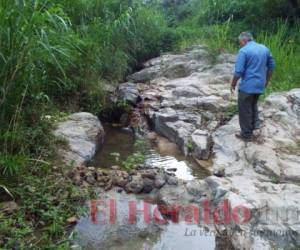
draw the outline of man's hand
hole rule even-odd
[[[230,88],[232,96],[234,93],[236,88],[236,84],[231,84],[231,88]]]
[[[270,70],[268,70],[266,78],[266,82],[265,87],[266,89],[269,85],[270,81],[271,81],[273,72]]]
[[[237,84],[238,81],[240,77],[235,75],[233,78],[231,85],[231,89],[230,87],[231,91],[231,94],[234,94]]]

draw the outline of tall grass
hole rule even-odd
[[[231,34],[231,19],[229,19],[223,24],[205,25],[201,26],[193,24],[189,22],[184,23],[177,28],[178,33],[181,37],[181,39],[177,45],[177,47],[181,50],[196,44],[204,44],[208,45],[208,47],[212,55],[216,55],[222,52],[229,51],[231,52],[235,50],[235,45],[233,41],[233,38]]]
[[[170,46],[167,42],[171,34],[161,13],[149,8],[140,2],[115,0],[24,0],[20,1],[0,1],[0,172],[13,173],[18,168],[10,167],[13,171],[8,171],[8,166],[12,166],[14,161],[19,166],[27,164],[19,164],[21,158],[37,157],[43,154],[49,143],[49,130],[51,125],[42,118],[46,115],[53,113],[60,109],[92,111],[97,114],[104,105],[105,94],[103,83],[121,81],[127,73],[134,69],[139,60],[145,60],[150,57],[155,56]]]
[[[237,53],[238,49],[237,37],[243,31],[252,31],[259,42],[264,44],[271,49],[276,62],[276,68],[272,82],[267,90],[267,94],[276,91],[281,91],[288,90],[295,87],[300,87],[300,50],[298,45],[300,41],[300,21],[296,11],[292,5],[283,0],[275,0],[277,1],[266,0],[262,1],[256,0],[250,2],[245,0],[211,0],[195,1],[191,0],[191,15],[178,23],[177,30],[181,37],[180,42],[177,47],[181,49],[195,44],[204,43],[209,47],[213,55],[217,54],[224,51],[228,52]]]
[[[62,112],[88,111],[97,114],[106,105],[105,86],[123,80],[125,75],[133,70],[139,62],[158,55],[161,51],[172,48],[176,34],[169,29],[161,12],[148,7],[142,1],[128,0],[0,0],[0,185],[1,201],[6,198],[1,194],[12,192],[20,208],[18,212],[7,216],[0,210],[0,247],[6,248],[69,249],[65,229],[65,221],[71,216],[75,216],[77,208],[76,203],[82,200],[82,195],[58,170],[54,170],[51,155],[54,143],[51,133],[53,120],[57,120]],[[38,235],[32,232],[39,230]]]
[[[296,87],[300,87],[300,50],[298,44],[300,41],[300,25],[298,24],[292,27],[289,26],[287,22],[279,20],[274,29],[276,31],[263,31],[258,33],[256,37],[258,42],[266,45],[271,51],[276,63],[276,67],[272,81],[267,90],[267,94],[276,91],[285,91]],[[206,44],[209,48],[213,56],[215,56],[222,52],[237,53],[239,48],[237,38],[240,32],[244,31],[244,29],[237,30],[236,23],[229,19],[224,24],[202,25],[202,26],[195,24],[193,19],[182,23],[177,29],[178,33],[181,35],[181,39],[177,46],[180,50],[195,44]]]
[[[235,1],[205,0],[200,2],[196,0],[182,1],[183,9],[169,1],[171,12],[179,17],[167,17],[160,10],[150,7],[141,1],[101,0],[24,0],[20,1],[0,1],[0,172],[13,173],[17,168],[10,167],[14,171],[8,171],[8,166],[12,166],[15,161],[19,167],[25,165],[26,159],[43,155],[49,142],[48,136],[51,125],[42,117],[62,109],[74,111],[82,110],[97,113],[105,106],[104,84],[122,81],[125,75],[134,70],[140,61],[159,55],[161,51],[176,49],[181,50],[194,44],[207,44],[213,56],[225,51],[237,52],[238,48],[236,41],[238,33],[251,26],[247,20],[242,20],[241,14],[250,13],[257,9],[270,10],[269,21],[277,15],[279,19],[284,13],[279,8],[282,4],[280,0],[273,6],[268,0],[263,4],[257,0],[248,5],[245,1]],[[299,25],[294,25],[292,29],[290,23],[274,25],[268,31],[260,31],[257,36],[259,41],[270,47],[277,62],[274,80],[268,91],[286,90],[299,85],[299,50],[296,44],[300,41],[299,34]],[[168,27],[167,20],[176,18],[176,27]]]
[[[269,86],[268,93],[276,91],[285,91],[296,87],[300,87],[300,51],[298,47],[299,37],[296,36],[300,34],[300,27],[298,24],[293,30],[292,34],[289,34],[289,30],[286,23],[279,22],[278,24],[277,33],[263,32],[257,36],[257,40],[262,43],[269,47],[271,51],[276,62],[276,68],[272,82]]]
[[[78,54],[73,41],[75,36],[70,28],[70,24],[68,19],[60,8],[46,7],[46,2],[42,3],[38,1],[29,2],[21,1],[1,1],[0,14],[0,45],[1,49],[0,64],[0,137],[0,150],[5,156],[1,155],[0,167],[6,172],[11,173],[14,171],[5,171],[9,166],[13,166],[13,160],[17,158],[16,165],[21,167],[20,160],[26,154],[39,154],[39,145],[43,143],[46,126],[39,126],[41,122],[40,118],[51,104],[50,96],[64,95],[70,86],[67,75],[67,70],[72,64]],[[19,155],[19,157],[10,157],[9,155]],[[35,127],[39,129],[32,129]]]
[[[237,52],[238,48],[236,41],[237,34],[245,29],[256,31],[258,41],[267,45],[272,51],[277,65],[273,81],[268,91],[287,90],[294,87],[300,87],[299,78],[300,53],[298,44],[300,40],[300,28],[285,0],[257,0],[251,1],[241,0],[194,0],[164,1],[167,11],[163,14],[160,0],[0,0],[0,189],[12,191],[21,204],[21,212],[14,215],[14,219],[5,219],[0,212],[1,230],[6,230],[9,249],[19,241],[28,248],[28,237],[39,225],[44,227],[39,233],[43,236],[37,242],[50,249],[59,249],[54,238],[65,245],[64,225],[67,218],[74,215],[74,200],[77,195],[71,184],[57,176],[57,169],[54,176],[46,160],[50,156],[53,140],[51,136],[52,122],[45,118],[47,114],[56,117],[60,110],[73,111],[88,111],[97,114],[105,105],[105,85],[124,80],[125,75],[134,70],[140,61],[159,55],[161,51],[177,49],[181,50],[194,44],[207,44],[213,56],[225,51]],[[272,21],[282,18],[288,18],[289,23],[279,24]],[[58,202],[52,198],[59,194],[64,194]],[[4,238],[0,234],[0,246]],[[153,2],[153,7],[145,2]]]

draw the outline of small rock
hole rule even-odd
[[[220,168],[215,171],[214,172],[213,174],[218,177],[224,177],[225,175],[225,168],[220,167]]]
[[[65,221],[69,224],[76,224],[77,222],[77,218],[75,217],[71,217],[69,218]]]
[[[78,172],[73,178],[74,184],[76,185],[80,185],[81,183],[81,177]]]
[[[167,180],[167,183],[170,185],[178,185],[178,179],[177,178],[172,176],[173,177],[169,177]]]
[[[129,174],[125,171],[122,171],[121,174],[121,176],[125,177],[123,178],[128,178]]]
[[[80,171],[79,173],[81,177],[85,177],[86,175],[87,174],[83,171]]]
[[[113,185],[113,183],[111,179],[110,179],[107,184],[104,190],[107,191],[111,189]]]
[[[112,179],[111,178],[110,176],[104,176],[103,178],[102,176],[102,181],[107,182],[108,182]]]
[[[89,169],[88,170],[93,172],[94,170],[95,172],[95,167],[91,166],[87,168]]]
[[[67,177],[70,178],[74,178],[74,177],[76,173],[74,170],[70,170],[72,171],[68,171],[66,174]]]
[[[137,103],[140,98],[139,96],[139,92],[136,84],[127,82],[128,83],[123,83],[119,84],[118,89],[118,93],[119,99],[124,100],[128,102],[133,105],[134,105]]]
[[[105,187],[106,185],[107,184],[103,182],[99,182],[97,183],[99,187]]]
[[[209,158],[210,154],[210,150],[209,135],[207,131],[197,130],[192,134],[191,138],[193,147],[193,156],[197,159],[203,160],[207,160]]]
[[[86,181],[90,184],[92,185],[95,184],[96,181],[94,175],[92,173],[88,173],[88,175],[86,177]]]
[[[111,126],[115,128],[119,128],[122,127],[122,124],[116,123],[112,123]],[[123,115],[122,115],[120,119],[121,119]]]
[[[97,177],[97,179],[102,177],[103,176],[103,172],[102,171],[98,169],[96,173]]]
[[[128,180],[121,177],[122,178],[118,178],[116,181],[116,184],[121,187],[127,186],[126,185],[128,182]]]
[[[167,176],[173,176],[173,177],[177,175],[173,172],[166,172]]]
[[[90,186],[88,182],[84,181],[82,181],[82,185],[81,183],[82,188],[88,188]]]
[[[111,169],[114,170],[120,170],[120,167],[118,166],[112,166]]]
[[[102,170],[102,175],[107,176],[109,175],[109,172],[106,170]]]
[[[85,165],[78,165],[76,168],[77,170],[82,171],[86,169]]]
[[[209,189],[205,182],[201,182],[194,180],[195,181],[191,181],[186,184],[186,188],[189,194],[193,195],[195,197],[199,197],[206,196],[207,194]]]
[[[122,124],[118,124],[120,128],[121,127],[127,127],[129,124],[129,118],[130,118],[128,113],[123,113],[120,118],[120,123]]]
[[[176,172],[177,170],[177,168],[168,168],[167,171],[169,171]]]
[[[155,179],[156,173],[156,171],[154,170],[147,170],[141,174],[143,178]]]
[[[164,186],[166,182],[166,180],[164,176],[165,175],[157,175],[155,179],[154,184],[155,187],[160,189],[160,188]]]
[[[143,190],[144,186],[144,183],[142,178],[140,177],[142,176],[133,176],[132,181],[128,183],[125,187],[126,191],[134,193],[139,193]]]
[[[0,203],[0,210],[5,213],[8,214],[12,214],[18,210],[19,208],[16,202],[12,201],[7,201],[9,202],[4,202]]]
[[[145,178],[144,180],[143,178],[144,184],[143,192],[145,193],[149,193],[153,190],[154,186],[154,180],[148,179],[150,178]]]
[[[137,171],[133,169],[129,171],[129,174],[132,175],[136,175],[137,173]]]

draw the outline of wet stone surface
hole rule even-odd
[[[92,187],[102,187],[106,191],[116,187],[128,193],[148,193],[155,189],[159,189],[165,185],[178,185],[177,178],[183,180],[192,180],[196,178],[203,178],[207,176],[208,172],[201,168],[191,159],[186,158],[175,144],[171,143],[167,140],[153,133],[151,138],[142,145],[145,147],[145,163],[129,171],[117,165],[114,165],[114,158],[111,153],[118,153],[123,160],[135,152],[134,146],[135,140],[134,134],[130,131],[119,128],[114,128],[109,125],[105,126],[106,136],[103,145],[88,168],[84,165],[80,165],[70,170],[67,174],[73,181],[77,185],[83,188]]]

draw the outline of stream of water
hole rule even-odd
[[[165,138],[158,136],[153,140],[146,140],[140,145],[135,146],[136,141],[136,137],[130,129],[124,128],[113,127],[109,125],[105,125],[105,132],[106,134],[104,143],[100,150],[99,150],[91,163],[94,166],[98,168],[108,168],[114,165],[118,165],[122,161],[126,160],[127,157],[131,155],[142,146],[144,150],[142,150],[145,155],[146,161],[146,165],[153,167],[163,168],[167,170],[173,168],[177,169],[175,173],[178,178],[184,180],[191,180],[195,178],[203,179],[209,175],[208,171],[202,168],[191,158],[184,156],[176,145],[170,142]],[[116,161],[115,153],[119,154],[118,161]]]
[[[156,202],[152,198],[150,194],[139,195],[120,193],[113,191],[109,191],[99,195],[98,199],[113,199],[117,201],[116,210],[118,214],[117,221],[113,225],[105,224],[93,224],[89,215],[83,217],[79,220],[75,230],[77,234],[76,246],[80,249],[94,250],[98,249],[139,250],[144,249],[161,250],[188,250],[192,249],[199,250],[214,250],[216,247],[215,236],[210,231],[208,234],[206,229],[197,225],[188,225],[184,222],[174,223],[171,221],[164,225],[156,225],[155,223],[145,224],[143,220],[143,215],[137,216],[137,223],[132,225],[128,223],[129,210],[128,201],[135,201],[137,209],[142,209],[144,202],[148,203],[151,198],[151,214],[157,206]],[[175,168],[177,169],[175,173],[178,178],[184,180],[191,180],[195,178],[203,179],[208,175],[207,171],[199,167],[192,159],[185,157],[175,145],[160,137],[155,137],[155,140],[147,140],[143,145],[143,152],[145,152],[146,164],[153,167],[157,167],[166,169]],[[96,167],[108,168],[127,158],[130,155],[135,152],[136,148],[135,144],[136,140],[134,135],[131,130],[105,126],[106,135],[104,145],[97,153],[94,159],[90,164]],[[116,152],[120,159],[116,160]]]

